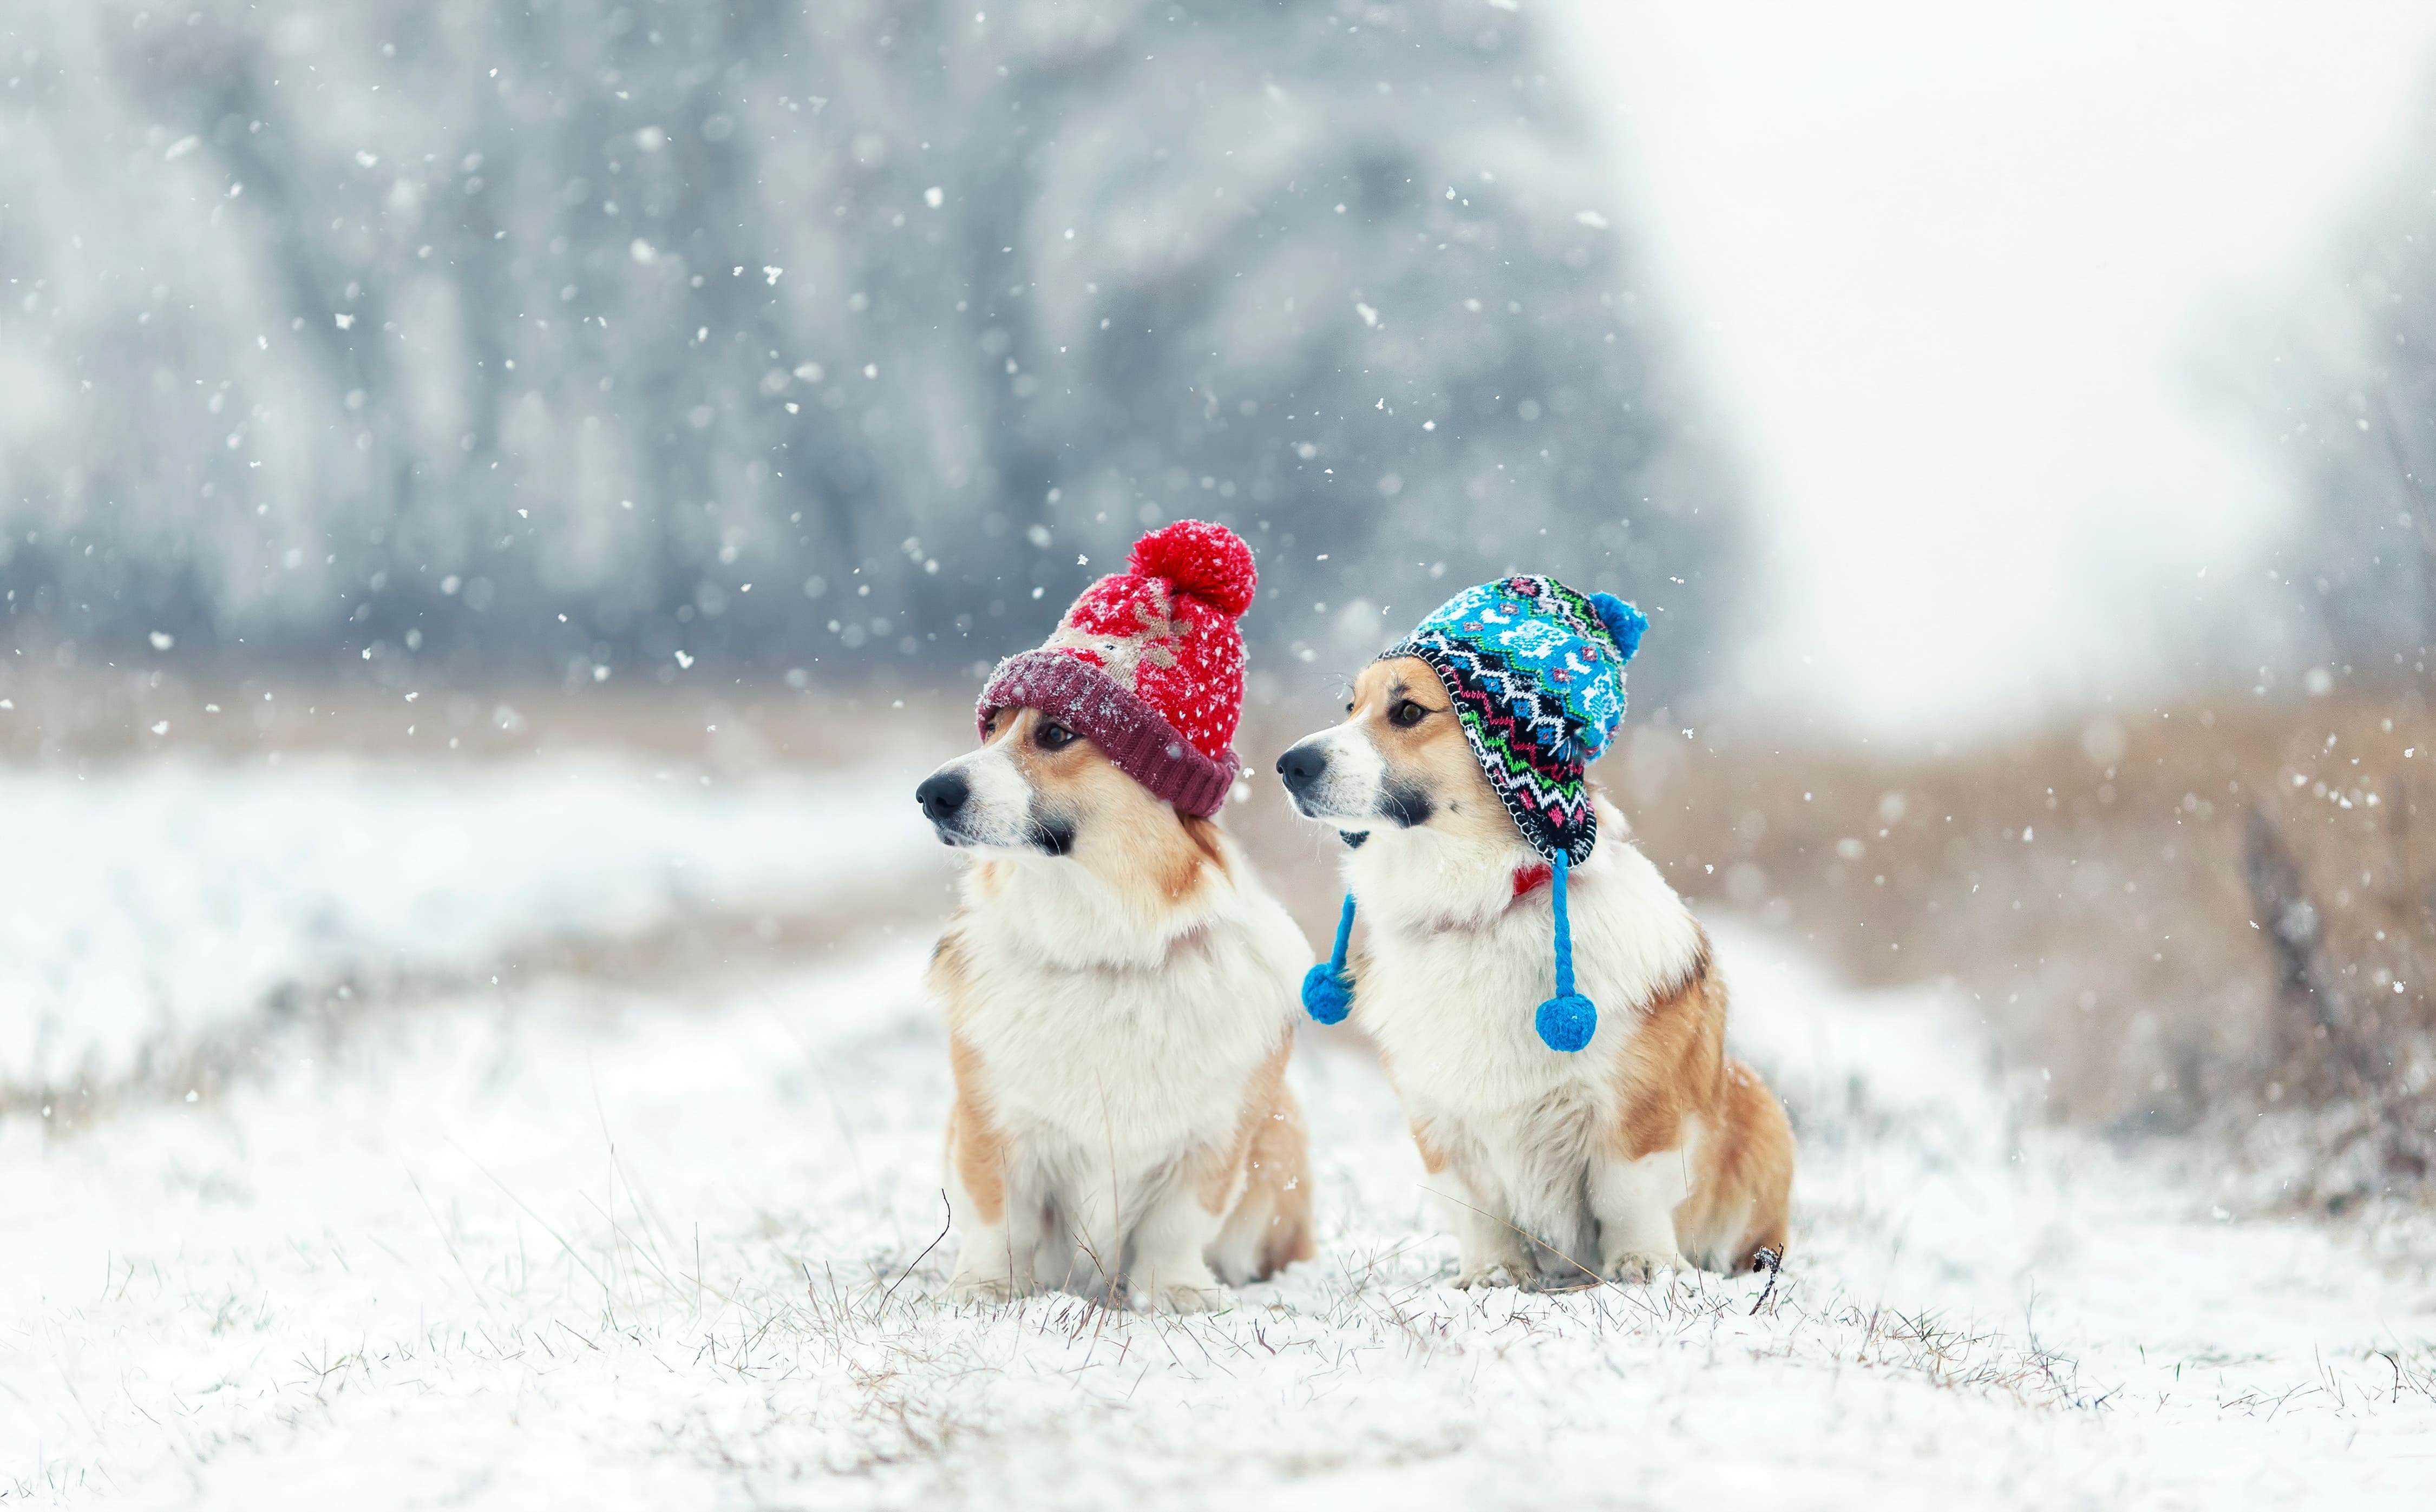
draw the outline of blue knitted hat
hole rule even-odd
[[[1410,636],[1383,653],[1383,658],[1418,655],[1440,674],[1476,761],[1526,840],[1551,864],[1557,994],[1536,1011],[1535,1028],[1551,1049],[1571,1051],[1586,1047],[1595,1031],[1596,1007],[1575,988],[1567,899],[1569,865],[1587,860],[1596,844],[1596,825],[1584,773],[1588,761],[1605,751],[1626,710],[1625,670],[1648,624],[1639,610],[1610,594],[1583,596],[1545,576],[1514,576],[1468,589],[1427,617]],[[1343,969],[1356,906],[1348,895],[1331,961],[1307,972],[1302,994],[1308,1013],[1321,1023],[1338,1023],[1349,1013],[1351,990]]]
[[[1528,842],[1551,862],[1586,860],[1596,843],[1596,825],[1584,775],[1586,762],[1603,753],[1627,709],[1625,670],[1648,623],[1639,610],[1609,594],[1583,596],[1545,576],[1516,576],[1467,589],[1425,618],[1410,636],[1382,654],[1385,657],[1418,656],[1441,674],[1474,757]]]

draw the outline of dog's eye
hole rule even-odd
[[[1400,727],[1410,727],[1418,723],[1430,711],[1409,699],[1398,702],[1389,711],[1388,716],[1390,722]]]
[[[984,739],[994,737],[998,728],[1000,716],[996,713],[991,713],[981,727]]]
[[[1076,739],[1075,733],[1055,721],[1045,721],[1035,731],[1035,742],[1043,749],[1053,751],[1065,748]]]

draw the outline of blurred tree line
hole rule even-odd
[[[2300,486],[2302,509],[2277,551],[2274,574],[2298,608],[2305,652],[2325,657],[2340,674],[2387,683],[2422,681],[2436,636],[2436,135],[2423,129],[2345,243],[2335,286],[2305,303],[2283,349],[2274,398],[2281,441]],[[2436,126],[2436,107],[2424,112],[2421,127]]]
[[[1526,565],[1635,597],[1660,617],[1644,686],[1661,700],[1702,676],[1718,648],[1740,551],[1736,497],[1644,292],[1598,155],[1523,16],[1495,0],[928,3],[623,0],[178,0],[163,8],[23,0],[0,28],[0,578],[12,641],[27,654],[106,656],[170,636],[183,655],[579,679],[667,669],[680,652],[722,669],[936,679],[1032,641],[1144,525],[1189,514],[1230,522],[1255,542],[1266,588],[1249,627],[1263,653],[1331,675],[1467,582]]]

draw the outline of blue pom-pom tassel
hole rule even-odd
[[[1575,991],[1568,901],[1570,862],[1567,853],[1560,851],[1551,858],[1556,982],[1557,994],[1538,1006],[1534,1023],[1540,1036],[1550,1049],[1562,1052],[1578,1052],[1590,1043],[1596,1030],[1597,1014],[1592,1000]]]
[[[1552,1050],[1563,1052],[1578,1052],[1590,1043],[1595,1032],[1597,1017],[1596,1009],[1589,998],[1576,993],[1549,999],[1538,1006],[1534,1024],[1540,1036]]]
[[[1343,977],[1327,963],[1314,965],[1306,974],[1301,991],[1303,1004],[1313,1019],[1326,1026],[1341,1023],[1348,1015],[1351,1001],[1351,987]]]
[[[1355,917],[1356,901],[1349,892],[1345,898],[1330,961],[1312,966],[1302,983],[1302,1000],[1311,1017],[1325,1026],[1342,1022],[1348,1016],[1353,989],[1345,970],[1350,932]]]
[[[1612,595],[1602,592],[1592,594],[1590,601],[1615,638],[1624,661],[1628,663],[1635,653],[1648,624],[1646,617],[1633,605]]]

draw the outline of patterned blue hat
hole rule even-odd
[[[1550,1050],[1577,1052],[1592,1042],[1599,1017],[1593,1001],[1576,990],[1568,906],[1568,869],[1589,858],[1596,843],[1596,825],[1584,776],[1587,762],[1606,750],[1626,711],[1625,669],[1648,624],[1635,607],[1603,592],[1586,598],[1544,576],[1517,576],[1470,588],[1442,606],[1381,658],[1418,655],[1440,674],[1474,757],[1525,838],[1550,862],[1555,995],[1536,1006],[1533,1028]],[[1309,1016],[1325,1025],[1341,1022],[1350,1011],[1354,991],[1346,962],[1357,902],[1347,895],[1331,958],[1307,972],[1301,993]]]
[[[1548,860],[1586,860],[1596,843],[1596,826],[1583,771],[1588,762],[1605,751],[1627,708],[1625,671],[1648,620],[1632,606],[1604,592],[1585,597],[1545,576],[1514,576],[1468,589],[1427,617],[1410,636],[1382,656],[1418,656],[1441,674],[1474,757],[1529,843]]]

